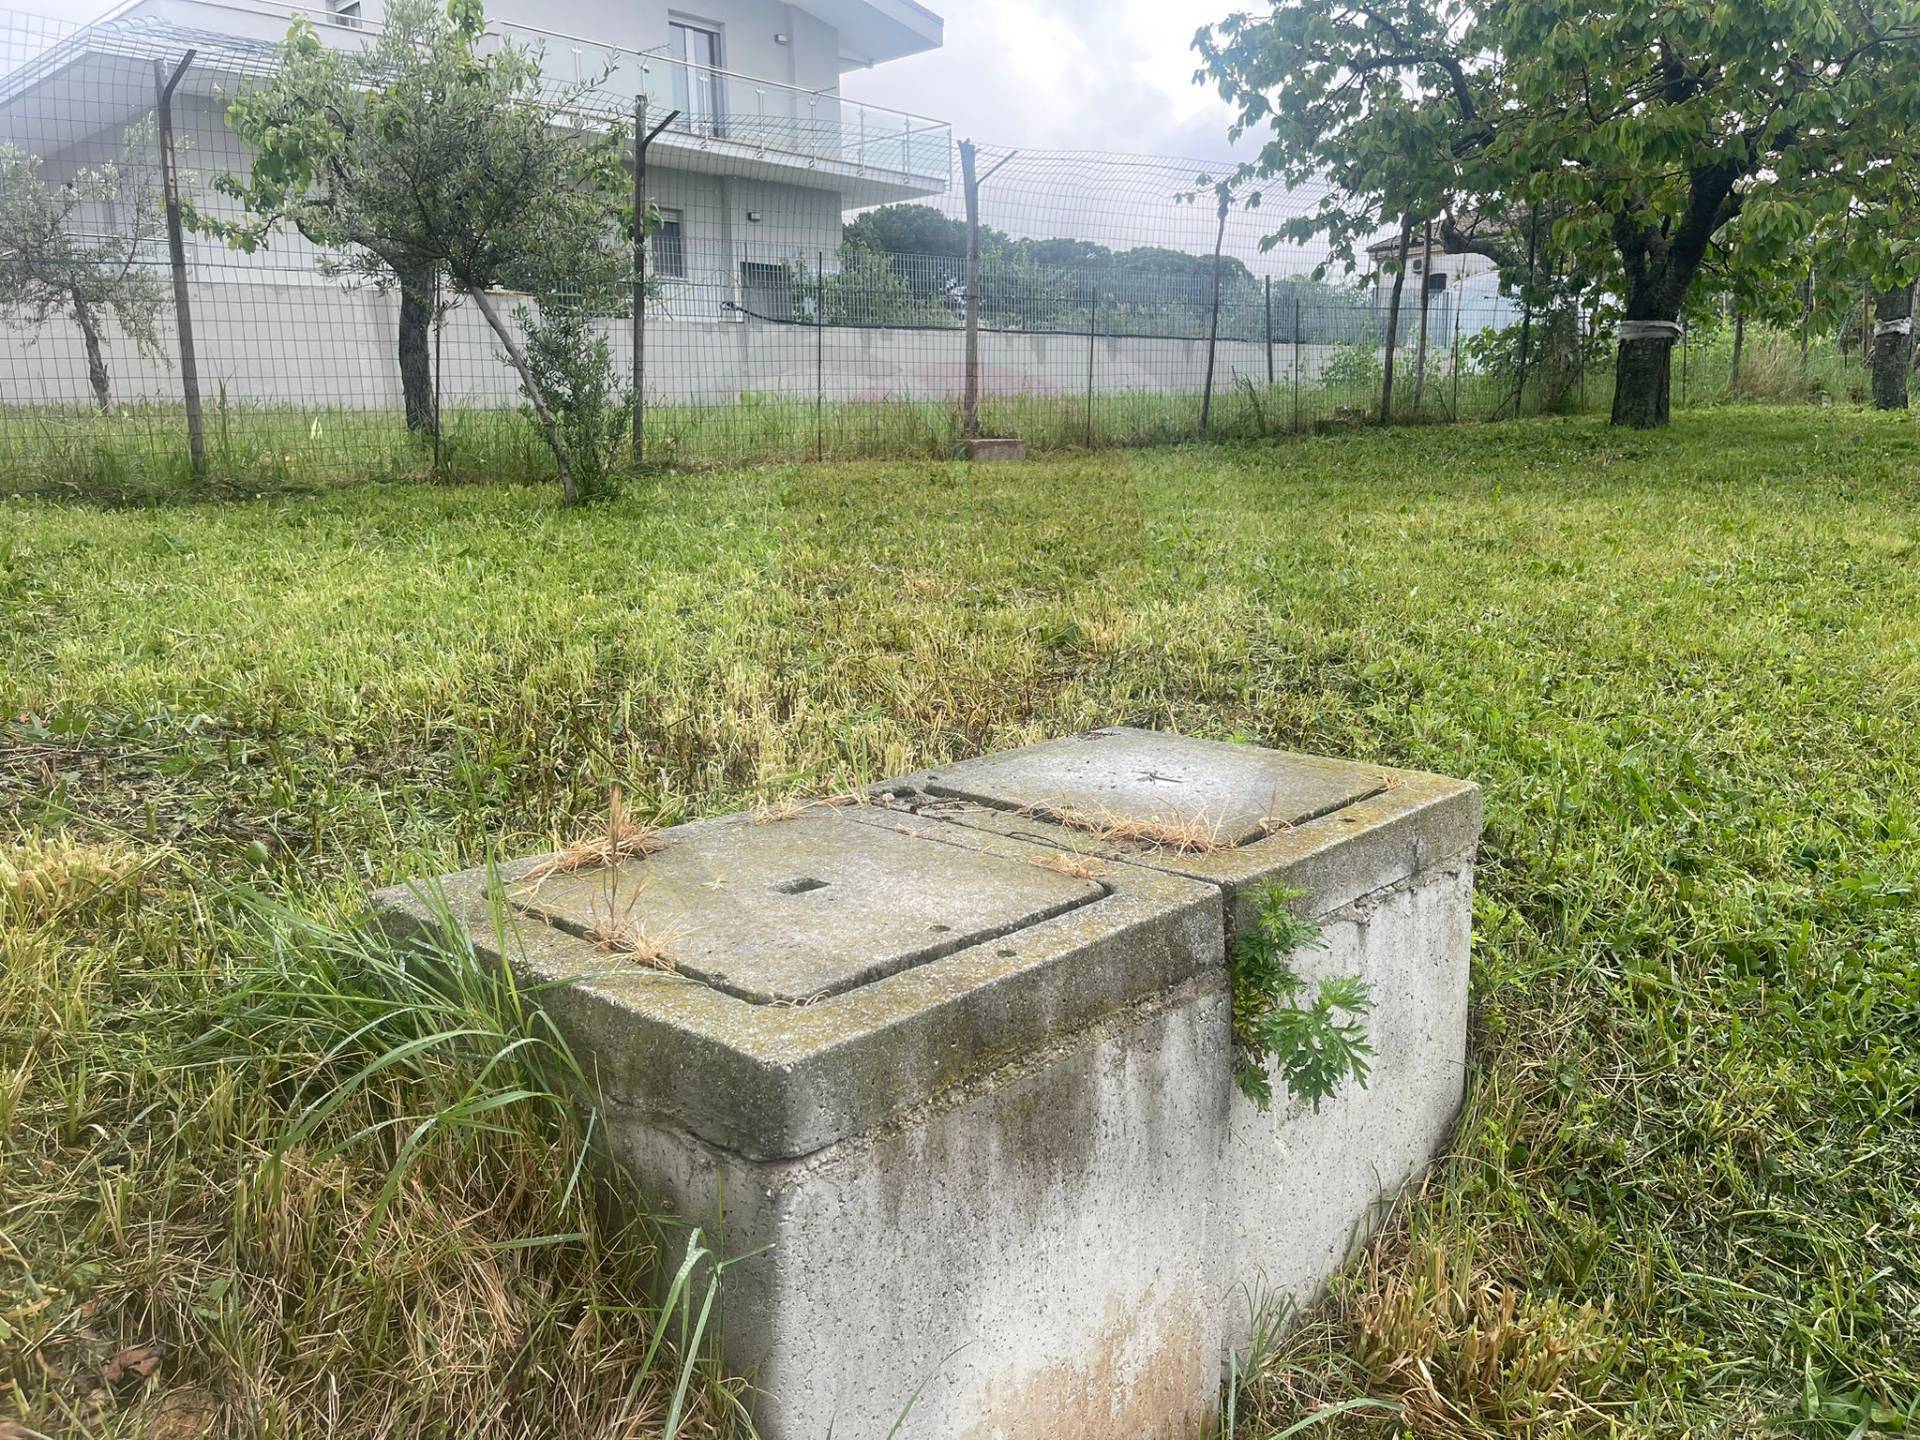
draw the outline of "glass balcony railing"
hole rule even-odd
[[[493,21],[482,45],[516,44],[541,52],[544,73],[556,85],[593,87],[589,111],[597,120],[630,119],[636,99],[645,96],[650,126],[674,114],[662,140],[764,158],[847,167],[871,179],[931,190],[945,188],[951,171],[951,127],[943,122],[842,98],[831,89],[811,90],[676,59],[659,50],[636,52],[532,27]],[[354,6],[351,23],[343,22],[341,0],[208,0],[126,0],[95,24],[5,37],[0,77],[11,71],[23,76],[73,46],[100,42],[132,26],[171,24],[262,51],[279,41],[293,17],[309,18],[328,42],[343,47],[365,44],[380,28]]]
[[[673,58],[660,51],[635,53],[537,29],[495,22],[488,32],[499,39],[541,50],[546,74],[559,83],[592,85],[598,110],[617,107],[629,113],[634,100],[645,96],[649,126],[674,115],[661,138],[718,149],[735,146],[761,155],[831,163],[922,187],[943,188],[949,180],[952,146],[949,124],[844,98],[830,90],[814,91]]]

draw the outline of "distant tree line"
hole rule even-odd
[[[1085,240],[1017,238],[990,227],[981,227],[980,324],[991,330],[1200,338],[1208,334],[1214,293],[1214,257],[1151,245],[1119,250]],[[966,225],[924,204],[896,204],[865,212],[845,226],[837,268],[819,276],[800,264],[791,269],[791,314],[836,325],[953,328],[963,323]],[[1369,338],[1374,321],[1367,293],[1308,279],[1275,279],[1272,286],[1272,334],[1277,342],[1292,343],[1297,313],[1303,340]],[[1220,257],[1220,336],[1256,342],[1267,336],[1267,283],[1234,256]]]

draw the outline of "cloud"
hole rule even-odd
[[[1214,160],[1246,157],[1255,146],[1227,144],[1232,110],[1214,91],[1191,81],[1197,60],[1189,45],[1196,29],[1225,15],[1231,0],[953,0],[945,13],[946,45],[940,50],[845,75],[841,89],[847,96],[951,122],[957,135],[996,145],[1129,152]]]

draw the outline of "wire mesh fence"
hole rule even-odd
[[[645,191],[658,216],[642,252],[643,299],[594,319],[630,388],[648,459],[678,463],[950,454],[968,433],[1018,437],[1037,449],[1269,433],[1377,411],[1391,361],[1398,415],[1445,418],[1604,400],[1579,315],[1569,337],[1523,311],[1479,257],[1413,253],[1396,294],[1381,253],[1358,276],[1317,276],[1321,253],[1261,241],[1318,195],[1233,193],[1214,184],[1224,169],[1186,160],[958,146],[941,123],[727,72],[667,54],[635,54],[495,25],[485,44],[531,44],[574,88],[552,123],[616,127],[631,140],[666,122],[645,148]],[[0,485],[199,470],[244,480],[326,479],[365,472],[547,475],[551,466],[500,343],[469,302],[440,281],[410,324],[396,286],[337,278],[334,255],[287,227],[252,254],[232,249],[206,227],[180,226],[178,261],[169,251],[163,178],[171,172],[189,216],[233,220],[241,212],[215,180],[245,173],[251,157],[224,120],[227,104],[272,73],[289,12],[206,3],[170,10],[206,13],[203,27],[129,17],[85,27],[0,11],[0,252],[22,283],[0,299]],[[328,44],[363,44],[357,9],[318,15]],[[1574,357],[1544,399],[1540,379],[1555,344]],[[497,304],[524,332],[528,301],[506,294]],[[1524,348],[1515,366],[1514,329],[1535,337],[1531,391]],[[197,398],[198,455],[188,437]]]

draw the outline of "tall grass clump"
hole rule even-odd
[[[400,946],[241,885],[183,873],[179,857],[66,841],[13,850],[0,894],[0,1112],[4,1112],[5,1236],[16,1263],[0,1280],[0,1407],[29,1433],[121,1435],[720,1435],[743,1430],[738,1388],[719,1382],[711,1362],[717,1259],[700,1233],[651,1222],[628,1178],[597,1151],[586,1077],[530,992],[456,940]]]

